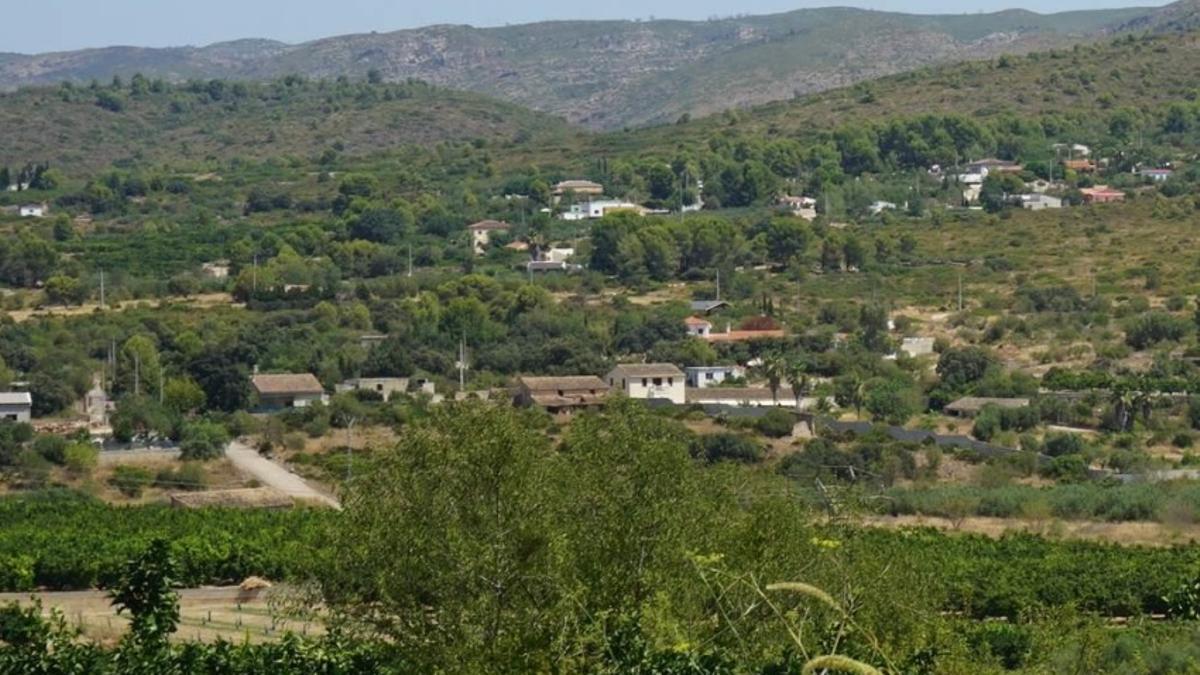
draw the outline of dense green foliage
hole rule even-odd
[[[123,563],[155,537],[168,539],[178,563],[178,582],[189,586],[238,582],[253,574],[273,578],[296,578],[310,569],[311,552],[319,543],[321,526],[330,518],[326,512],[301,509],[282,512],[171,509],[167,506],[113,507],[88,498],[57,491],[0,499],[0,569],[5,574],[0,586],[10,590],[30,590],[34,588],[73,589],[111,586],[120,575]]]

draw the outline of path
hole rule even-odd
[[[335,499],[315,489],[301,478],[281,465],[263,457],[254,449],[236,440],[226,448],[226,455],[236,469],[252,476],[262,484],[276,489],[298,500],[314,502],[340,509],[340,503]]]

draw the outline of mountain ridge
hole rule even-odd
[[[982,14],[918,15],[840,7],[795,10],[776,14],[703,21],[662,20],[557,21],[479,28],[458,24],[442,24],[413,29],[332,36],[294,44],[260,38],[240,38],[206,45],[157,48],[118,46],[32,55],[0,55],[0,88],[129,77],[137,72],[174,81],[216,78],[264,81],[293,73],[324,80],[344,76],[363,79],[372,70],[391,82],[418,78],[439,86],[481,93],[563,117],[596,130],[647,125],[790,98],[932,64],[1027,52],[1058,44],[1085,41],[1123,30],[1155,30],[1180,23],[1174,15],[1192,16],[1187,3],[1158,8],[1140,7],[1045,14],[1019,9]]]

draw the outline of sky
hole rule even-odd
[[[36,53],[115,45],[156,47],[206,44],[239,38],[258,37],[294,42],[348,33],[395,30],[441,23],[493,26],[560,19],[645,19],[654,18],[699,19],[737,14],[760,14],[831,5],[848,5],[872,9],[918,13],[971,13],[1021,7],[1042,12],[1163,4],[1163,0],[606,0],[602,2],[572,2],[561,0],[250,0],[13,0],[0,17],[0,52]]]

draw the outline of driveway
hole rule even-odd
[[[236,440],[226,448],[226,455],[237,470],[250,475],[260,483],[280,491],[295,499],[317,503],[340,509],[339,501],[314,488],[300,477],[281,465],[263,457],[254,449]]]

